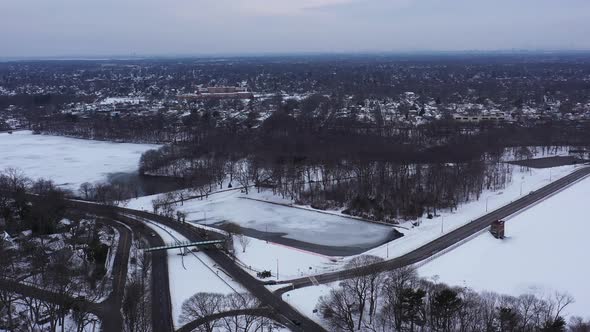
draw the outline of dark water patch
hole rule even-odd
[[[138,197],[151,195],[188,188],[188,186],[184,180],[177,178],[157,176],[142,175],[136,172],[119,172],[115,173],[112,173],[107,176],[107,181],[112,184],[122,184],[130,188],[133,193],[133,195]]]

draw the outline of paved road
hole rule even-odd
[[[583,167],[558,180],[507,205],[489,213],[422,246],[413,251],[394,259],[358,268],[316,275],[314,282],[321,284],[329,283],[337,281],[373,273],[376,271],[387,271],[417,263],[426,259],[443,250],[476,233],[489,227],[493,221],[505,218],[532,205],[565,188],[590,174],[590,167]],[[291,284],[276,291],[277,294],[282,294],[291,290],[314,285],[309,277],[280,281],[280,283]]]
[[[206,323],[210,322],[227,317],[242,316],[244,315],[260,317],[265,317],[273,320],[277,320],[276,314],[271,310],[267,308],[253,308],[249,309],[233,310],[218,313],[197,319],[193,321],[188,323],[175,332],[190,332],[194,330],[198,327]]]
[[[419,262],[488,227],[493,221],[504,218],[530,206],[555,193],[590,174],[590,167],[584,167],[538,190],[469,223],[411,252],[397,258],[365,267],[324,274],[315,276],[314,282],[323,284],[367,274],[376,271],[387,271]],[[219,250],[213,249],[204,252],[231,276],[261,301],[262,305],[269,306],[275,310],[278,321],[284,324],[293,331],[325,331],[322,327],[298,312],[282,300],[279,294],[288,290],[310,286],[314,283],[308,278],[300,278],[281,282],[293,284],[274,293],[269,291],[256,279],[236,265],[233,260]],[[185,224],[180,224],[172,219],[146,212],[116,207],[109,207],[92,203],[79,201],[70,201],[70,205],[85,211],[107,216],[113,216],[119,214],[125,214],[148,219],[170,227],[192,241],[199,241],[219,237],[219,234],[206,232]],[[154,265],[154,279],[167,279],[167,266],[160,265]],[[170,309],[160,311],[151,317],[155,320],[171,321]],[[119,305],[115,308],[120,308],[120,299],[116,293],[112,296]],[[122,289],[123,285],[115,285],[115,290]],[[168,331],[167,327],[157,331]],[[159,295],[153,297],[159,300]],[[159,285],[160,290],[165,286]]]
[[[151,253],[151,267],[152,271],[151,282],[151,306],[152,330],[160,332],[170,332],[174,330],[173,326],[171,301],[167,260],[167,251],[157,251]],[[153,231],[143,223],[137,221],[131,218],[120,215],[116,218],[128,226],[148,240],[151,247],[164,246],[165,242],[157,233]]]
[[[265,287],[262,283],[239,267],[235,263],[231,258],[221,251],[216,249],[209,249],[204,252],[222,269],[235,280],[244,286],[253,296],[257,297],[263,306],[267,306],[273,308],[277,313],[277,320],[293,331],[303,331],[307,332],[322,331],[326,330],[304,315],[300,313],[281,299],[279,295],[274,294]],[[207,232],[201,229],[198,229],[188,224],[181,224],[173,219],[153,214],[148,212],[116,207],[106,206],[89,202],[70,200],[70,205],[88,212],[103,215],[123,214],[129,216],[134,216],[147,219],[171,228],[191,241],[201,241],[209,239],[216,239],[223,235],[213,232]]]

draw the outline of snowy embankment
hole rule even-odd
[[[587,254],[590,250],[590,242],[586,239],[590,233],[590,226],[585,208],[590,196],[590,178],[587,178],[527,210],[508,219],[506,223],[506,237],[503,241],[495,239],[487,232],[457,248],[427,263],[418,270],[423,277],[435,277],[440,281],[453,285],[470,287],[476,290],[486,290],[515,295],[530,293],[550,295],[554,292],[567,292],[575,298],[575,302],[566,308],[565,315],[577,315],[590,318],[590,284],[587,279],[590,272],[590,267],[587,263]]]
[[[259,272],[264,271],[269,271],[273,274],[270,280],[290,279],[312,274],[316,274],[332,270],[337,265],[341,258],[330,257],[290,247],[275,243],[253,238],[249,238],[249,242],[244,253],[239,237],[234,236],[234,246],[238,263],[248,272],[254,276]]]
[[[180,249],[168,250],[168,269],[173,318],[176,329],[182,326],[179,320],[183,302],[198,292],[208,292],[226,294],[237,292],[242,293],[246,292],[241,285],[234,281],[207,256],[200,252],[195,252],[189,251],[183,256]],[[185,237],[170,228],[146,221],[146,224],[159,235],[161,236],[165,243],[170,244],[188,241]]]
[[[107,174],[121,172],[133,172],[137,170],[141,154],[148,150],[158,148],[159,145],[143,144],[118,143],[78,139],[58,136],[40,135],[33,135],[31,131],[20,131],[13,134],[0,133],[0,171],[9,168],[15,168],[21,170],[25,176],[33,179],[42,178],[53,180],[57,184],[68,189],[77,190],[82,183],[102,181],[107,180]]]

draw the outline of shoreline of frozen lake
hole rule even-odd
[[[35,135],[30,131],[19,131],[12,134],[0,133],[0,171],[9,168],[15,168],[23,172],[25,176],[34,179],[42,178],[52,180],[61,187],[76,191],[83,182],[107,181],[109,174],[116,173],[132,173],[137,171],[140,158],[145,151],[159,147],[159,145],[149,144],[118,143],[114,142],[87,140],[67,137],[46,135]]]

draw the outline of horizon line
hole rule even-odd
[[[548,54],[579,54],[590,53],[590,49],[515,49],[476,50],[417,50],[395,51],[331,51],[300,51],[282,52],[278,51],[260,52],[230,52],[208,53],[134,53],[125,55],[116,53],[110,54],[46,55],[33,56],[29,55],[19,56],[0,56],[0,62],[25,61],[100,61],[117,60],[121,61],[130,60],[167,59],[230,58],[269,57],[325,56],[391,56],[402,55],[406,56],[419,55],[494,55],[527,54],[535,55]]]

